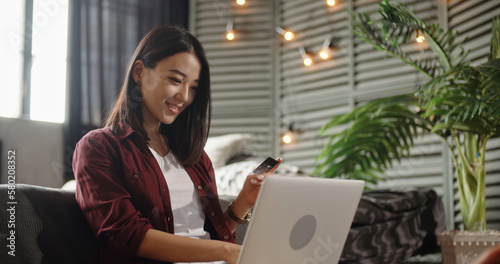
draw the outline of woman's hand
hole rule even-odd
[[[283,159],[277,158],[278,164],[273,167],[269,172],[262,174],[258,174],[250,173],[247,177],[244,183],[243,187],[238,196],[233,202],[233,211],[235,215],[243,219],[247,213],[252,209],[256,202],[257,197],[261,186],[264,179],[272,174],[281,163]],[[232,227],[234,226],[230,225]]]
[[[281,158],[277,159],[278,163],[268,172],[263,174],[258,174],[250,173],[247,177],[244,183],[243,187],[238,196],[237,199],[240,198],[243,205],[245,205],[246,209],[250,210],[255,205],[258,193],[263,180],[274,172],[282,162]]]
[[[140,245],[137,254],[138,257],[156,260],[164,262],[208,262],[225,260],[229,264],[236,264],[241,250],[241,246],[233,243],[223,241],[206,239],[196,239],[177,235],[153,229],[149,229],[146,233],[144,239]],[[166,247],[170,250],[165,250]]]
[[[227,243],[226,241],[225,245],[226,249],[225,259],[224,260],[229,264],[236,264],[238,260],[240,252],[242,247],[239,245],[231,243]]]

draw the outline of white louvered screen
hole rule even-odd
[[[254,155],[264,156],[272,155],[273,108],[272,39],[272,19],[273,5],[272,1],[262,0],[248,1],[248,4],[243,7],[236,5],[235,1],[226,1],[198,0],[191,3],[194,24],[190,25],[191,30],[203,44],[209,61],[211,73],[213,110],[211,130],[210,136],[214,136],[233,133],[250,133],[256,136],[248,148]],[[225,37],[227,22],[232,22],[236,35],[234,41],[228,41]]]
[[[192,0],[192,29],[205,46],[212,70],[214,107],[212,134],[216,135],[237,132],[250,132],[259,135],[254,145],[259,155],[270,155],[276,139],[272,134],[285,132],[291,125],[301,131],[294,143],[280,146],[281,155],[287,163],[298,166],[306,172],[312,172],[318,163],[316,159],[327,139],[318,135],[319,128],[332,117],[350,111],[356,104],[362,104],[374,99],[413,91],[416,85],[425,83],[425,77],[397,59],[389,59],[381,52],[355,38],[351,32],[349,10],[369,12],[376,18],[379,0],[337,0],[335,7],[326,7],[324,0],[247,0],[247,6],[239,7],[231,0],[224,1]],[[418,139],[411,151],[411,156],[387,171],[388,180],[379,184],[379,188],[431,187],[444,197],[449,227],[453,226],[453,219],[459,224],[457,197],[448,194],[447,190],[457,191],[447,174],[451,172],[447,150],[437,136],[427,135]],[[444,8],[439,0],[400,0],[420,17],[431,23],[446,21],[445,25],[471,37],[465,47],[472,49],[471,57],[475,63],[484,62],[489,51],[491,19],[500,13],[500,1],[469,0],[465,1],[451,0]],[[500,228],[500,139],[493,139],[488,146],[487,183],[487,202],[488,228]],[[317,53],[327,38],[334,38],[337,47],[330,59],[323,61],[315,54],[312,67],[304,67],[298,48],[303,47]],[[234,28],[238,28],[238,19],[246,32],[241,38],[230,43],[223,37],[228,18],[236,19]],[[288,43],[274,32],[276,25],[296,32],[296,38]],[[428,56],[427,52],[414,42],[403,47],[412,51],[412,56]],[[274,131],[273,122],[279,122],[281,131]],[[272,99],[274,91],[279,91],[277,101]]]
[[[280,52],[280,86],[282,97],[282,122],[285,131],[290,125],[301,132],[292,144],[282,146],[282,155],[286,161],[301,167],[305,172],[312,172],[317,164],[315,160],[325,142],[324,138],[318,138],[318,131],[327,119],[338,114],[348,111],[352,93],[349,76],[349,56],[348,52],[350,32],[348,15],[345,11],[346,4],[340,3],[334,7],[325,9],[325,1],[312,1],[296,0],[294,1],[280,1],[280,25],[296,33],[296,39],[291,42],[281,41]],[[339,47],[332,52],[330,59],[324,61],[319,58],[317,54],[321,49],[324,42],[330,39],[335,39],[334,43]],[[313,64],[308,67],[304,67],[299,50],[302,46],[313,56]]]
[[[424,82],[425,78],[411,67],[396,59],[388,59],[384,53],[377,50],[354,37],[351,31],[348,10],[375,13],[371,16],[377,18],[378,1],[337,1],[336,7],[325,7],[325,1],[315,1],[296,0],[292,1],[281,1],[281,24],[293,31],[297,32],[297,40],[292,43],[283,43],[281,47],[281,83],[283,115],[284,126],[292,122],[303,132],[295,145],[282,146],[284,159],[294,164],[299,164],[304,170],[311,172],[317,164],[315,159],[327,139],[318,137],[318,130],[327,120],[335,115],[350,111],[354,105],[383,97],[411,92],[416,84]],[[381,184],[381,188],[399,187],[411,177],[414,186],[442,187],[442,176],[435,172],[442,170],[441,145],[437,140],[438,147],[429,148],[429,139],[424,139],[415,147],[418,158],[424,153],[432,162],[428,164],[432,168],[425,168],[429,171],[420,171],[423,166],[413,166],[410,173],[409,164],[414,164],[413,160],[405,161],[394,168],[394,172],[387,172],[391,180]],[[306,67],[302,64],[298,49],[302,46],[315,52],[320,50],[325,39],[334,37],[336,41],[337,46],[331,59],[323,61],[315,54],[313,66]],[[437,1],[408,1],[401,1],[408,5],[412,11],[432,22],[437,22]],[[417,44],[413,43],[404,48],[414,51],[412,55],[419,56],[426,51]],[[396,173],[404,169],[406,173]],[[429,173],[433,175],[425,177]],[[432,142],[436,142],[435,137]]]

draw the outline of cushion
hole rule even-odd
[[[239,153],[242,149],[245,144],[249,142],[252,137],[250,134],[234,133],[236,134],[229,134],[221,136],[209,137],[205,146],[204,150],[208,155],[212,162],[214,169],[220,168],[226,165],[227,161],[232,157]]]
[[[61,188],[61,189],[66,190],[76,190],[76,180],[70,180],[64,184]]]

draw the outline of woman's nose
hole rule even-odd
[[[189,89],[188,85],[182,85],[178,91],[175,97],[178,100],[183,102],[187,102],[189,99]]]

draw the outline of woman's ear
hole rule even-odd
[[[145,66],[142,60],[136,60],[133,65],[132,73],[134,81],[137,83],[137,82],[141,81],[141,79]]]

